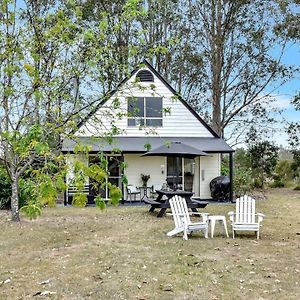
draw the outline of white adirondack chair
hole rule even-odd
[[[232,224],[233,238],[235,238],[235,231],[253,231],[257,232],[257,239],[259,239],[260,222],[262,222],[265,215],[261,213],[255,213],[255,200],[249,196],[245,195],[236,200],[236,213],[232,212],[232,211],[228,213]]]
[[[175,224],[175,228],[171,231],[167,233],[168,236],[172,236],[177,234],[183,231],[183,239],[186,240],[188,239],[188,234],[189,234],[195,231],[203,230],[204,232],[205,238],[208,238],[208,213],[191,213],[191,214],[200,215],[202,216],[202,222],[192,223],[190,219],[190,213],[188,211],[187,205],[185,199],[177,195],[176,195],[169,200],[169,201],[172,212],[172,214]]]

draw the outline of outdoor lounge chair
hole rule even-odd
[[[233,238],[235,238],[235,231],[253,231],[257,232],[257,239],[259,239],[259,235],[260,223],[263,219],[265,215],[261,213],[255,213],[255,200],[249,196],[245,195],[236,200],[236,212],[229,212],[230,220],[232,224]]]
[[[141,192],[136,186],[132,185],[128,185],[127,188],[127,194],[130,201],[131,203],[133,197],[135,202],[137,200],[137,196],[138,194],[140,198],[139,201],[141,198]]]
[[[185,199],[181,197],[176,195],[169,200],[170,206],[172,211],[172,215],[175,223],[175,228],[171,231],[167,233],[168,236],[172,236],[177,234],[183,231],[183,239],[186,240],[188,239],[188,235],[195,231],[203,230],[205,238],[208,238],[208,213],[189,213]],[[194,215],[198,215],[202,216],[202,222],[192,223],[190,219],[190,214]]]

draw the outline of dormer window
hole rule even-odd
[[[137,97],[133,98],[127,98],[128,104],[128,126],[132,127],[141,126],[162,127],[162,97]]]
[[[154,82],[154,77],[152,73],[150,71],[146,70],[142,70],[138,72],[136,76],[137,81],[142,82]]]

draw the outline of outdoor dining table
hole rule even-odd
[[[143,200],[148,197],[148,194],[152,193],[151,192],[152,187],[144,186],[143,186],[139,187],[139,188],[141,192],[141,200]],[[149,193],[148,192],[149,190]]]
[[[192,192],[185,191],[181,190],[170,191],[166,190],[156,190],[157,196],[156,200],[152,200],[148,199],[143,201],[151,205],[149,212],[153,212],[156,208],[160,208],[160,210],[157,216],[158,217],[162,217],[165,213],[168,208],[170,208],[169,199],[176,195],[180,196],[186,199],[187,205],[193,212],[197,212],[197,208],[205,208],[208,203],[208,202],[192,200],[191,197],[192,197],[194,193]],[[166,196],[166,199],[163,199],[163,196]]]

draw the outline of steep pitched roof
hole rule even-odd
[[[179,94],[162,76],[148,61],[144,60],[143,61],[140,65],[139,65],[132,71],[130,75],[125,78],[118,84],[117,88],[109,92],[104,96],[102,101],[100,101],[98,105],[96,105],[77,125],[77,130],[87,122],[89,118],[90,118],[97,112],[99,108],[105,104],[118,90],[123,84],[124,84],[133,76],[144,66],[145,66],[164,84],[177,98],[198,120],[214,137],[219,138],[218,134],[208,125],[190,105],[182,98]]]

